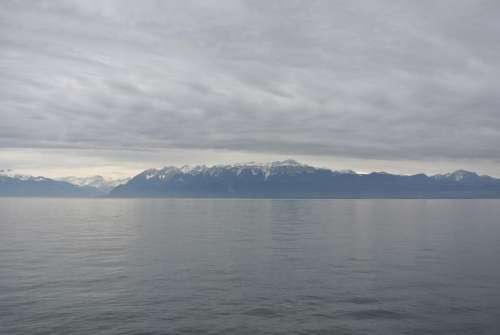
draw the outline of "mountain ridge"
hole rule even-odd
[[[351,170],[333,170],[300,163],[294,160],[288,160],[265,163],[248,162],[235,164],[169,166],[157,169],[148,169],[130,178],[115,180],[107,180],[101,176],[81,177],[68,177],[53,179],[40,176],[36,177],[17,174],[10,170],[0,170],[0,196],[95,197],[101,196],[114,197],[224,197],[247,198],[500,198],[500,179],[465,170],[457,170],[450,173],[430,175],[423,174],[401,175],[384,172],[358,173]]]
[[[208,166],[204,165],[175,167],[169,166],[159,169],[148,169],[131,178],[128,183],[118,186],[109,193],[113,197],[244,197],[257,198],[261,197],[308,198],[396,198],[400,197],[407,198],[500,198],[500,180],[487,176],[480,176],[474,172],[459,170],[446,174],[429,175],[424,174],[400,175],[383,172],[374,172],[366,174],[360,174],[350,170],[338,171],[325,168],[319,168],[289,160],[266,163],[254,163],[224,164]]]
[[[67,182],[39,176],[36,177],[11,173],[4,170],[0,170],[0,196],[3,197],[96,197],[104,194],[92,186],[78,186]]]
[[[107,193],[117,186],[129,182],[130,178],[117,179],[105,178],[100,175],[95,175],[88,177],[80,177],[70,176],[58,178],[55,178],[55,180],[64,181],[77,186],[84,187],[86,186],[93,187],[102,192]]]

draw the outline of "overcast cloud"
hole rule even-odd
[[[33,155],[28,165],[26,157],[31,152],[50,153],[52,160],[61,159],[61,168],[72,167],[71,162],[83,161],[86,167],[105,166],[136,168],[165,163],[191,163],[189,156],[227,158],[309,157],[317,162],[358,162],[363,169],[380,167],[365,162],[383,161],[408,172],[411,164],[424,167],[435,163],[447,168],[468,162],[473,167],[500,176],[500,3],[496,1],[302,1],[294,0],[272,1],[146,1],[90,1],[19,1],[1,0],[0,8],[0,165],[48,166],[43,154]]]

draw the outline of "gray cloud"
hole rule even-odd
[[[7,1],[0,4],[0,147],[80,150],[149,151],[172,149],[243,151],[258,154],[308,155],[387,160],[455,160],[479,159],[500,162],[500,37],[499,4],[495,1],[262,1]]]

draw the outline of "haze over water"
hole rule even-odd
[[[500,253],[500,200],[296,200],[174,199],[9,199],[0,199],[0,334],[266,334],[497,334],[500,327],[500,269],[497,264]]]

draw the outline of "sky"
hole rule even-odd
[[[352,169],[359,172],[380,171],[407,174],[422,172],[429,174],[447,172],[462,168],[500,177],[500,2],[473,0],[406,1],[232,0],[140,0],[71,0],[23,1],[1,0],[0,5],[0,168],[49,177],[98,174],[117,178],[132,175],[144,169],[169,165],[229,163],[251,161],[272,161],[290,158],[306,163],[334,169]]]

